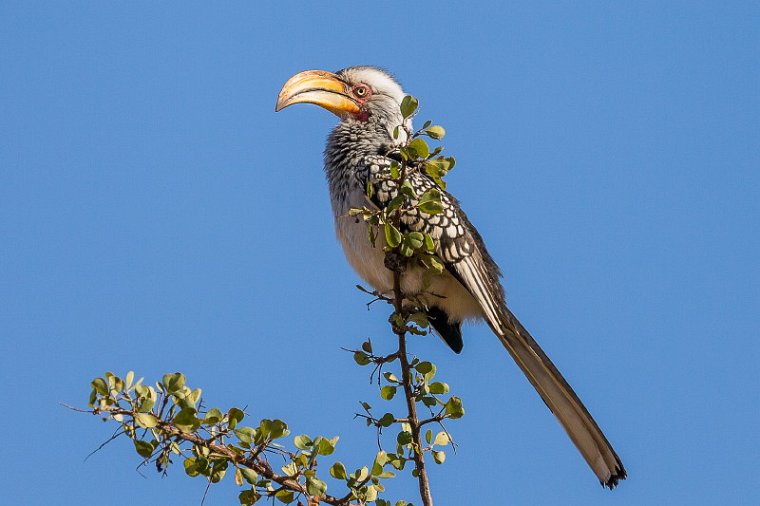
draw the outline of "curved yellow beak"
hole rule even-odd
[[[296,103],[310,103],[318,105],[339,116],[349,113],[355,114],[361,111],[358,103],[347,94],[349,86],[336,75],[332,73],[318,70],[311,70],[297,73],[285,83],[278,96],[275,110],[276,112]]]

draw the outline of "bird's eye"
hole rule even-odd
[[[354,88],[354,92],[357,97],[362,98],[368,95],[369,94],[369,90],[366,86],[362,85],[360,85]]]

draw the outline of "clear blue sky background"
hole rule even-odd
[[[439,505],[488,504],[742,504],[758,502],[760,254],[760,8],[756,2],[604,2],[455,4],[238,2],[213,5],[199,2],[4,2],[0,3],[0,329],[2,368],[3,496],[15,504],[198,504],[205,485],[174,468],[167,479],[135,473],[138,458],[126,439],[83,461],[114,429],[95,418],[65,410],[60,401],[85,407],[91,378],[106,370],[135,372],[151,380],[168,371],[183,370],[213,406],[248,405],[252,416],[285,418],[294,432],[341,434],[338,457],[356,467],[374,456],[373,435],[352,417],[359,399],[379,402],[365,375],[339,347],[388,338],[385,308],[368,311],[336,243],[320,161],[325,138],[336,119],[317,107],[300,106],[274,114],[275,95],[286,79],[299,70],[373,64],[389,68],[422,103],[422,119],[433,118],[447,128],[446,148],[459,159],[448,186],[460,198],[503,270],[511,306],[559,365],[614,442],[631,475],[616,491],[603,490],[545,407],[485,326],[468,326],[464,354],[455,356],[435,338],[415,339],[412,350],[438,363],[442,376],[464,400],[468,416],[449,426],[460,443],[459,453],[432,469],[432,485]],[[211,490],[206,505],[235,504],[237,488],[230,480]],[[398,479],[391,497],[414,498],[414,484]]]

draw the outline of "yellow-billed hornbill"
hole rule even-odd
[[[462,348],[461,323],[467,319],[484,319],[555,415],[603,485],[612,488],[627,475],[622,462],[586,408],[555,366],[506,305],[498,267],[489,254],[476,228],[472,225],[454,197],[441,190],[444,212],[439,214],[405,213],[402,224],[406,229],[430,234],[438,242],[437,255],[445,262],[445,272],[424,287],[422,267],[409,266],[404,274],[402,289],[405,294],[414,295],[426,305],[431,325],[457,354]],[[341,121],[330,135],[324,157],[337,233],[349,262],[362,278],[380,292],[390,293],[393,286],[393,273],[385,267],[382,243],[372,245],[368,239],[366,225],[348,214],[349,209],[371,205],[383,206],[397,195],[397,185],[389,176],[392,159],[389,154],[407,139],[405,131],[412,131],[410,118],[405,120],[400,111],[400,105],[405,94],[399,84],[386,72],[374,67],[349,67],[338,72],[304,71],[290,78],[279,93],[276,111],[297,103],[317,104],[337,115]],[[410,170],[406,177],[420,194],[437,185],[430,177],[418,170]],[[367,196],[367,185],[373,185],[372,198]],[[393,130],[400,125],[407,127],[398,129],[398,138],[394,138]]]

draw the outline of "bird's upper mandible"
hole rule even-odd
[[[376,67],[361,66],[346,68],[335,73],[319,70],[310,70],[301,72],[293,76],[285,83],[278,96],[275,110],[279,111],[295,103],[309,103],[319,105],[344,120],[370,121],[375,120],[391,129],[403,125],[411,130],[411,120],[403,118],[399,108],[405,94],[398,82],[387,72]]]

